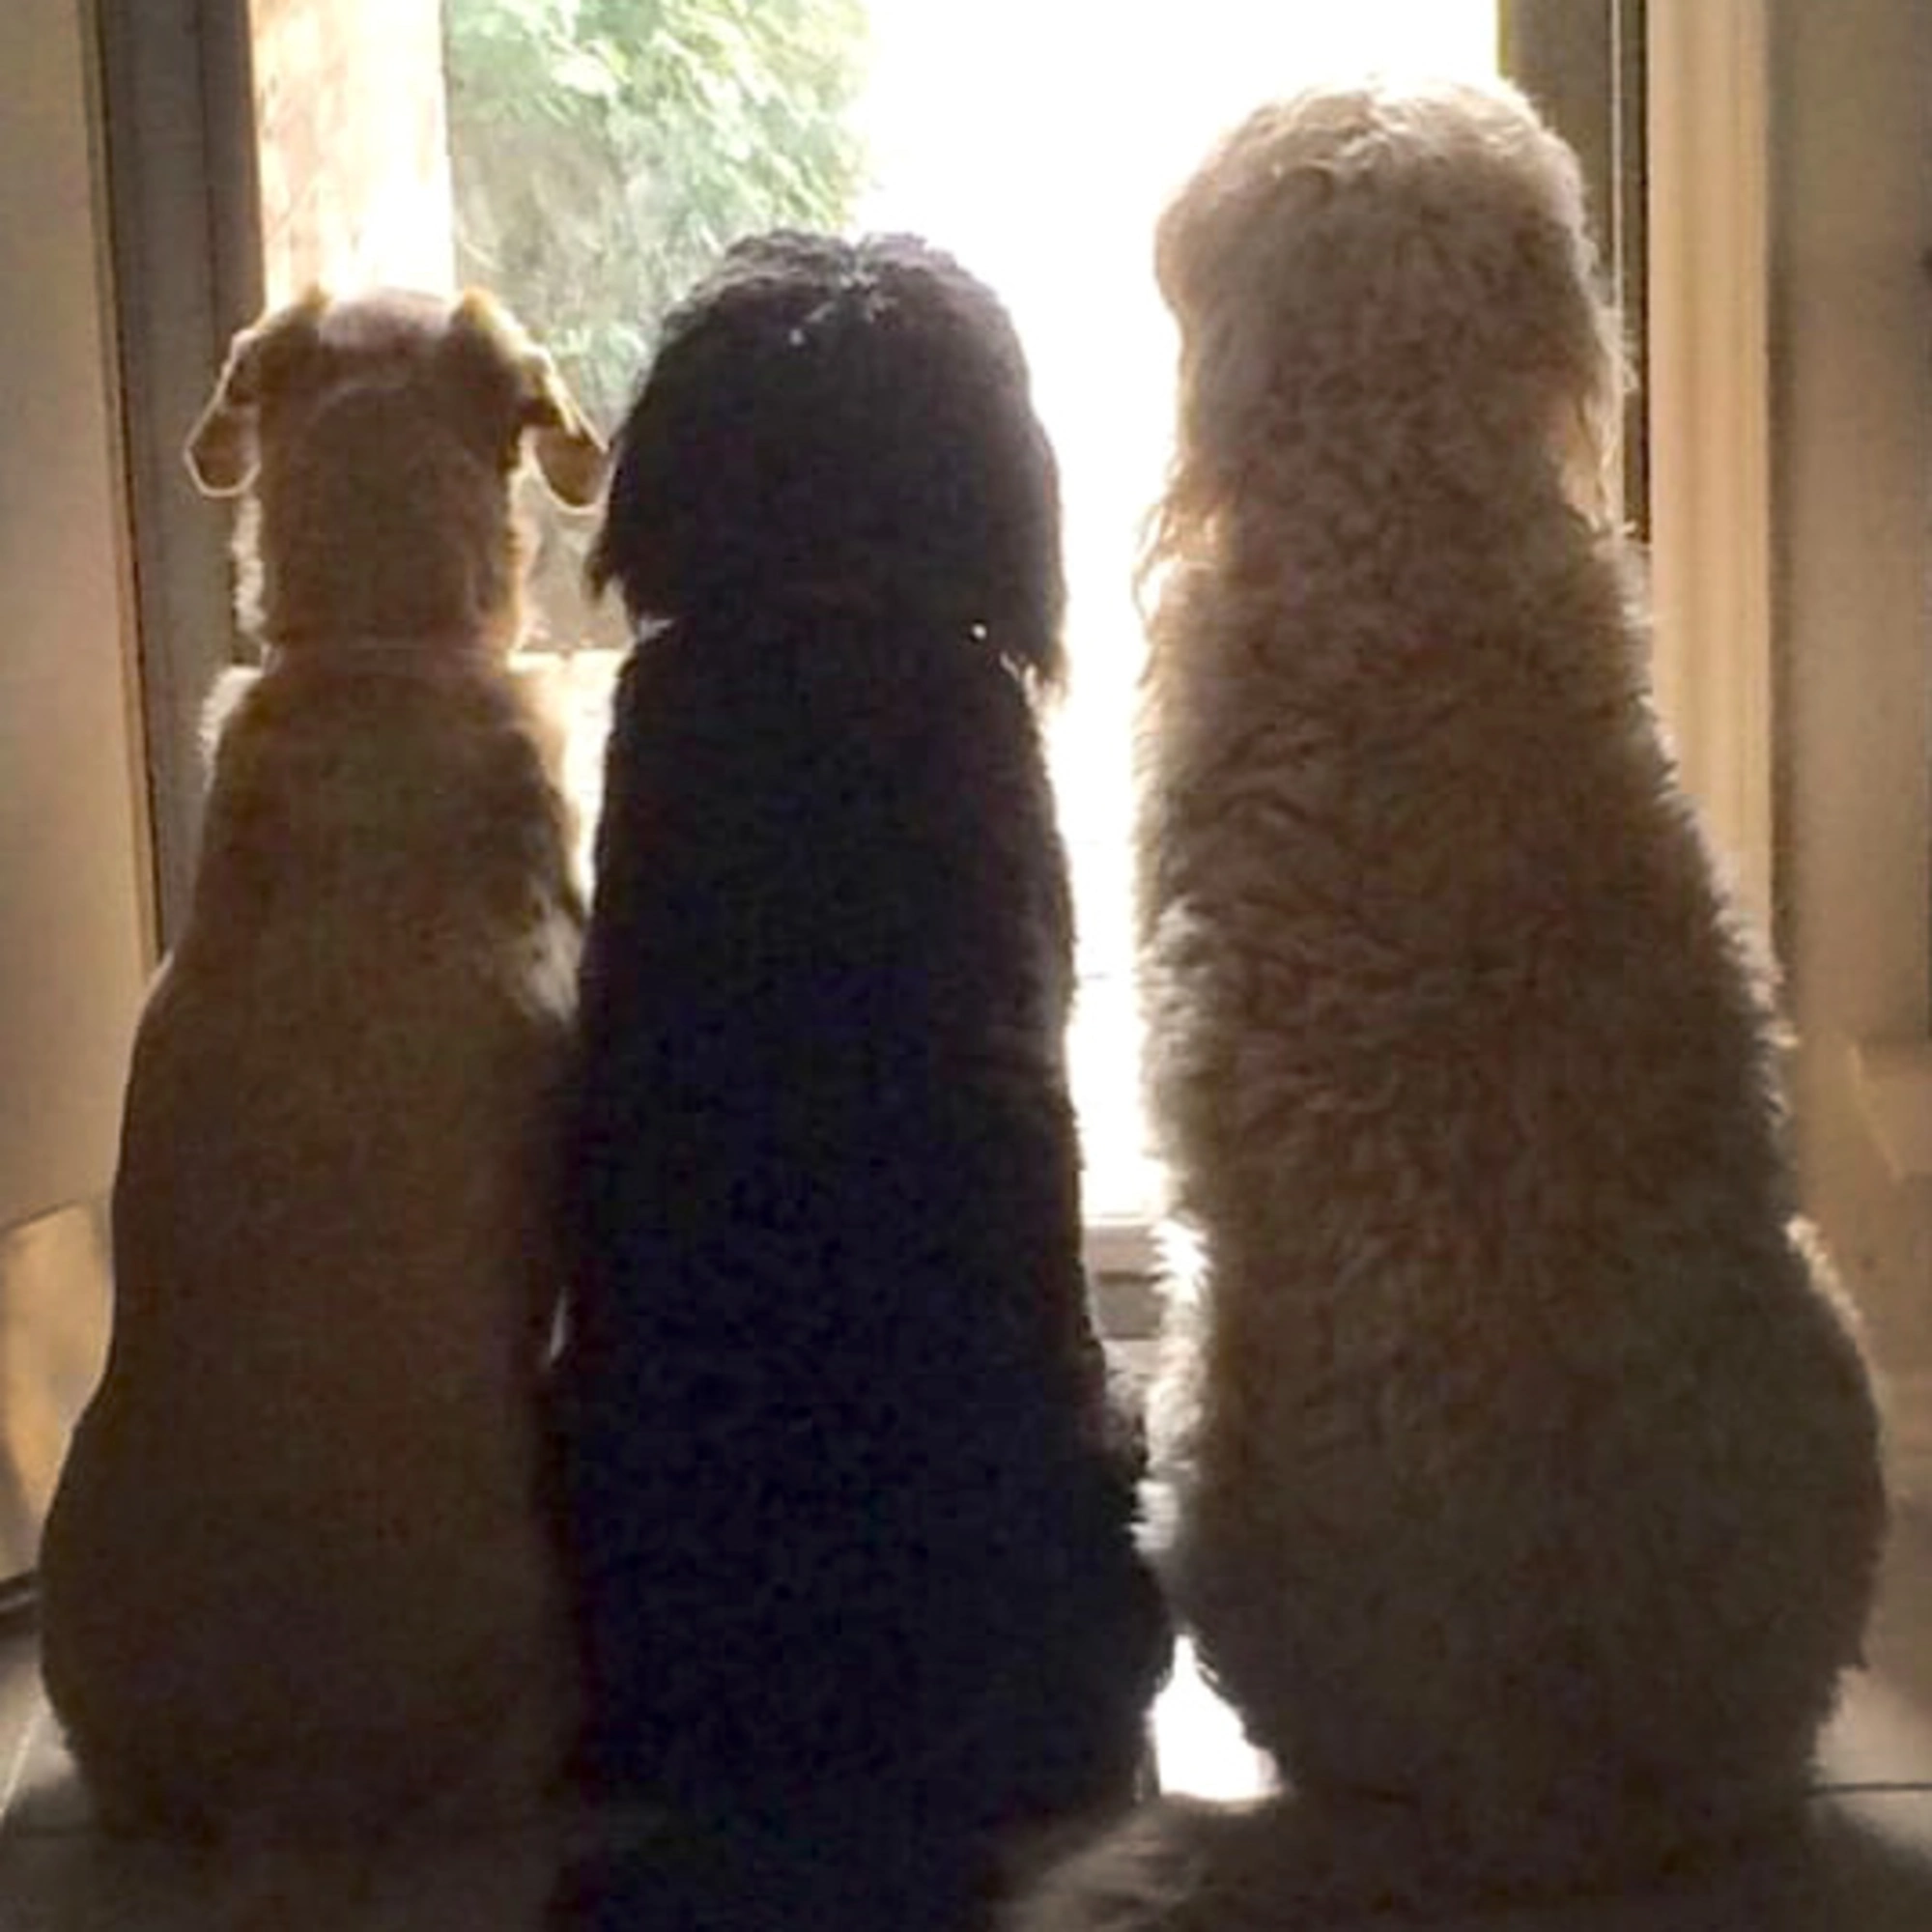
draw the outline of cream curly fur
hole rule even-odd
[[[133,1053],[114,1194],[115,1321],[109,1364],[66,1465],[43,1549],[44,1670],[50,1696],[104,1817],[126,1829],[309,1835],[401,1828],[428,1816],[502,1819],[532,1804],[566,1747],[575,1689],[559,1585],[537,1506],[536,1385],[558,1285],[551,1208],[554,1104],[571,1031],[581,911],[556,765],[561,741],[535,678],[511,667],[518,559],[508,493],[527,437],[556,488],[590,493],[602,456],[538,353],[487,302],[313,297],[241,336],[189,453],[205,488],[253,491],[247,531],[267,668],[229,674],[209,709],[214,757],[199,872],[185,927],[147,1004]]]
[[[1213,154],[1162,220],[1157,265],[1182,338],[1178,451],[1159,524],[1138,845],[1151,1109],[1199,1267],[1170,1348],[1155,1450],[1171,1517],[1163,1574],[1210,1672],[1294,1789],[1247,1811],[1158,1805],[1035,1897],[1034,1924],[1291,1927],[1329,1911],[1591,1889],[1709,1854],[1789,1810],[1867,1616],[1885,1511],[1868,1378],[1822,1253],[1795,1217],[1767,976],[1721,886],[1651,707],[1645,624],[1626,546],[1599,511],[1621,373],[1614,319],[1599,296],[1575,159],[1507,88],[1377,85],[1309,93],[1256,114]]]

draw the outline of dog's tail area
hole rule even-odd
[[[407,1932],[429,1925],[462,1926],[469,1932],[515,1932],[539,1924],[554,1885],[555,1848],[554,1832],[533,1827],[514,1832],[376,1835],[361,1841],[320,1841],[231,1832],[213,1839],[105,1838],[98,1859],[75,1864],[72,1886],[61,1885],[48,1926],[122,1924],[107,1906],[125,1877],[143,1903],[126,1921],[128,1925],[192,1927],[195,1932]],[[23,1918],[5,1920],[9,1927],[40,1924],[29,1906]]]
[[[789,1818],[738,1819],[701,1826],[665,1815],[641,1835],[582,1859],[566,1871],[551,1903],[549,1932],[982,1932],[992,1915],[989,1857],[977,1834],[919,1820],[897,1805],[840,1813],[834,1807],[813,1805]]]
[[[1400,1844],[1401,1832],[1367,1821],[1352,1834],[1298,1796],[1284,1794],[1236,1805],[1175,1797],[1146,1804],[1115,1832],[1038,1879],[1006,1913],[1004,1932],[1293,1932],[1408,1901],[1416,1890],[1413,1848]]]
[[[1400,1919],[1522,1908],[1696,1883],[1730,1864],[1739,1837],[1700,1841],[1692,1833],[1624,1839],[1611,1821],[1594,1842],[1588,1831],[1527,1819],[1484,1846],[1453,1841],[1407,1804],[1373,1800],[1329,1802],[1285,1793],[1239,1805],[1171,1797],[1145,1805],[1117,1830],[1039,1878],[1004,1912],[1000,1932],[1311,1932],[1387,1914]],[[1796,1807],[1748,1835],[1776,1845],[1803,1832]]]

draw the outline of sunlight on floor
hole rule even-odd
[[[1174,1672],[1153,1709],[1153,1728],[1161,1789],[1167,1794],[1234,1802],[1263,1795],[1273,1787],[1273,1773],[1265,1758],[1248,1744],[1233,1712],[1202,1679],[1190,1642],[1183,1639],[1177,1649]]]

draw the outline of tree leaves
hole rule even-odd
[[[665,310],[738,235],[782,225],[836,228],[845,223],[865,168],[865,149],[854,120],[868,33],[863,0],[444,0],[444,39],[460,271],[491,286],[551,345],[587,412],[608,427],[621,412]]]

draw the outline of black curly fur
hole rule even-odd
[[[593,572],[618,584],[640,634],[616,697],[582,993],[583,1054],[570,1157],[578,1259],[572,1326],[556,1378],[564,1486],[592,1705],[584,1754],[592,1778],[718,1816],[889,1812],[915,1828],[991,1826],[1126,1796],[1170,1645],[1165,1614],[1131,1538],[1137,1461],[1110,1406],[1079,1260],[1079,1163],[1062,1044],[1072,986],[1070,900],[1031,687],[1060,671],[1058,485],[1013,331],[994,297],[945,256],[904,237],[852,243],[786,234],[741,245],[672,319],[628,421]]]

